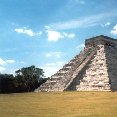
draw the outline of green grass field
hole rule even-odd
[[[41,93],[31,93],[11,94],[1,94],[0,97],[0,117],[117,117],[117,92],[75,92],[51,93],[47,93],[43,92]]]

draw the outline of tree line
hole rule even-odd
[[[46,80],[49,78],[44,78],[44,73],[43,69],[39,68],[36,68],[35,66],[32,66],[28,67],[22,68],[16,71],[15,72],[15,76],[14,76],[11,74],[0,74],[0,93],[14,93],[25,92],[29,92],[33,91],[37,88],[43,83],[47,81]]]

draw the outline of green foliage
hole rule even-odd
[[[24,68],[18,70],[14,73],[16,73],[16,76],[15,76],[18,86],[18,88],[22,90],[23,87],[23,90],[29,91],[33,91],[34,89],[38,87],[38,84],[41,78],[42,79],[44,77],[44,73],[42,69],[38,68],[35,67],[35,66],[32,66]]]
[[[46,82],[47,79],[44,78],[44,74],[43,69],[39,68],[37,68],[34,66],[29,66],[31,67],[22,68],[16,71],[15,74],[16,72],[15,78],[13,75],[5,74],[0,74],[0,93],[20,92],[28,92],[33,91],[43,83]]]
[[[0,74],[0,93],[7,93],[5,92],[9,93],[12,91],[10,90],[14,91],[15,81],[15,77],[14,79],[13,75],[9,74]]]

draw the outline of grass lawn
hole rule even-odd
[[[31,93],[11,94],[0,94],[0,117],[117,117],[117,92],[67,92],[59,93],[61,92],[52,93],[48,93],[43,92],[39,93]]]

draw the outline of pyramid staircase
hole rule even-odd
[[[53,91],[61,91],[66,90],[66,89],[68,86],[73,80],[77,75],[79,72],[88,62],[94,55],[96,52],[95,48],[86,48],[88,49],[84,49],[84,51],[81,51],[79,55],[75,56],[69,63],[64,65],[62,69],[60,69],[57,73],[50,77],[52,78],[50,79],[45,83],[42,85],[37,89],[36,88],[36,92],[39,91],[48,91],[46,92]],[[78,68],[80,69],[77,69]]]
[[[74,57],[69,63],[64,65],[62,69],[59,70],[56,74],[52,75],[50,79],[35,90],[35,92],[46,91],[46,92],[59,91],[75,90],[80,91],[104,91],[117,90],[117,77],[116,78],[115,74],[117,75],[117,67],[115,67],[113,68],[114,65],[115,64],[117,65],[117,41],[109,37],[107,37],[102,35],[86,40],[85,42],[85,46],[84,50],[80,52],[80,54]],[[110,59],[110,58],[114,60],[115,63],[114,64]],[[112,72],[113,69],[115,70]]]

